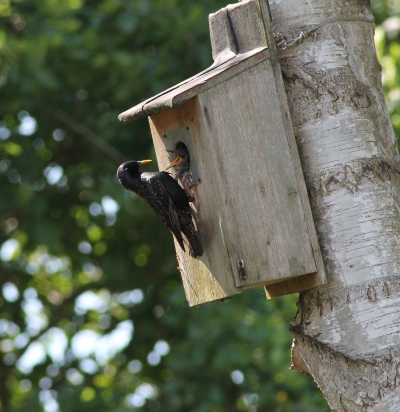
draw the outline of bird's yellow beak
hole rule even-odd
[[[142,165],[152,162],[152,160],[143,160],[140,162],[141,164]]]
[[[176,155],[175,159],[174,160],[166,169],[166,170],[174,166],[178,163],[179,163],[179,162],[181,158],[179,155]]]

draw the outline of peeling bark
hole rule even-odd
[[[400,310],[400,218],[399,214],[400,166],[397,144],[387,111],[380,78],[380,66],[377,60],[373,37],[374,26],[364,20],[371,17],[369,1],[357,0],[346,2],[335,0],[270,0],[274,31],[288,38],[296,38],[300,31],[308,30],[330,19],[338,20],[322,26],[300,44],[279,52],[280,60],[292,119],[329,283],[324,286],[300,294],[297,314],[291,326],[294,337],[292,356],[292,368],[311,374],[322,391],[333,411],[400,411]]]

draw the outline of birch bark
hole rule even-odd
[[[397,144],[385,104],[380,78],[381,74],[374,45],[374,24],[364,21],[371,16],[369,0],[270,0],[274,31],[293,39],[303,30],[308,30],[331,19],[339,19],[322,26],[300,44],[279,52],[280,61],[298,146],[329,282],[326,286],[314,289],[300,294],[297,314],[291,328],[294,334],[292,358],[292,367],[311,374],[321,389],[333,411],[400,411],[400,247],[400,221],[399,212],[400,166]]]

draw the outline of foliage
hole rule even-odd
[[[270,410],[275,411],[327,411],[328,407],[310,378],[289,370],[291,335],[287,328],[295,312],[295,296],[266,302],[262,290],[248,291],[230,301],[213,303],[197,308],[187,308],[176,264],[171,235],[142,200],[123,191],[115,179],[116,167],[125,158],[154,158],[147,122],[138,122],[131,126],[120,126],[116,116],[134,104],[189,77],[211,64],[207,16],[227,4],[221,0],[202,0],[195,3],[176,0],[0,0],[0,243],[0,281],[3,293],[0,299],[0,380],[0,398],[3,411],[128,411],[133,409],[147,411],[201,412]],[[399,43],[399,21],[386,18],[399,12],[396,1],[375,0],[373,4],[377,21],[377,47],[384,70],[384,85],[393,122],[398,133],[400,128]]]

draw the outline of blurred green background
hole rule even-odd
[[[328,407],[311,378],[289,369],[291,337],[288,327],[295,313],[296,295],[267,302],[262,289],[247,291],[231,300],[189,308],[185,299],[173,248],[172,236],[143,200],[123,190],[115,178],[116,169],[125,157],[135,159],[154,158],[147,119],[124,127],[117,120],[118,114],[145,99],[197,73],[212,64],[207,15],[227,5],[226,0],[95,0],[0,0],[0,287],[0,389],[1,411],[142,411],[189,412],[262,411],[329,411]],[[396,0],[372,0],[376,25],[376,42],[383,71],[383,83],[393,124],[398,135],[400,128],[400,3]]]

